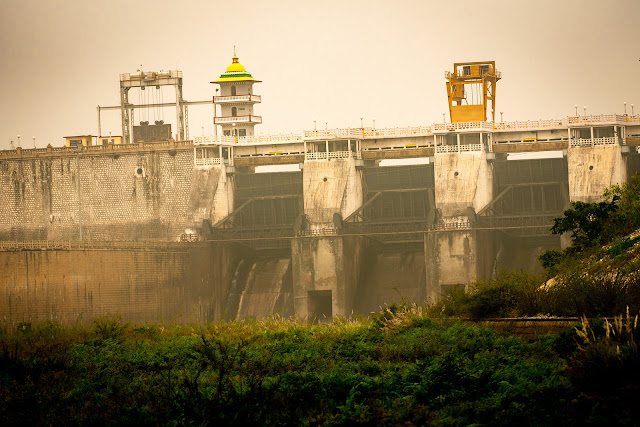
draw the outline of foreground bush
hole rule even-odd
[[[602,274],[590,274],[580,270],[557,277],[544,286],[545,280],[535,274],[524,271],[500,272],[494,279],[471,283],[466,291],[461,287],[446,295],[428,310],[431,315],[443,315],[451,317],[481,319],[485,318],[542,316],[571,317],[610,317],[625,311],[627,307],[633,312],[640,312],[640,275],[636,273],[628,274],[621,269],[608,270]]]
[[[20,324],[18,330],[0,332],[0,424],[102,425],[106,424],[289,425],[309,424],[434,425],[531,425],[636,424],[639,416],[633,402],[638,388],[637,318],[620,317],[611,322],[586,323],[559,336],[546,336],[534,341],[526,341],[456,321],[427,318],[424,308],[394,306],[363,322],[336,321],[333,325],[307,326],[284,320],[269,320],[168,328],[154,326],[136,327],[110,319],[100,319],[91,327],[62,327],[56,323]]]
[[[616,419],[625,424],[635,425],[640,417],[640,409],[637,403],[637,398],[640,394],[640,360],[637,343],[640,338],[640,328],[638,328],[638,316],[631,317],[628,309],[625,315],[619,315],[610,320],[598,321],[594,324],[583,316],[581,327],[576,329],[579,339],[579,348],[571,357],[570,371],[572,379],[577,389],[582,390],[574,406],[582,413],[585,420],[595,424],[607,424],[612,419]]]
[[[284,320],[210,325],[206,327],[136,328],[111,321],[98,321],[93,328],[64,328],[56,324],[26,325],[18,332],[3,332],[0,345],[0,424],[213,424],[334,424],[357,423],[382,424],[467,424],[475,422],[502,425],[534,422],[548,424],[562,415],[555,409],[567,404],[571,386],[562,362],[553,351],[554,339],[548,338],[532,343],[457,322],[435,321],[405,309],[361,323],[339,322],[333,325],[305,326]]]

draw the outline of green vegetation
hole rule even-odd
[[[2,331],[0,338],[0,424],[256,424],[403,424],[466,425],[471,423],[498,425],[533,424],[579,424],[606,419],[623,421],[638,418],[633,405],[627,405],[629,379],[626,375],[630,363],[637,363],[636,330],[633,319],[626,322],[626,335],[615,335],[621,353],[613,351],[612,333],[589,326],[581,329],[583,340],[574,332],[527,341],[452,320],[432,320],[421,308],[393,307],[366,321],[310,326],[284,320],[276,320],[164,328],[153,326],[135,328],[112,319],[100,319],[91,327],[64,327],[52,322],[37,325],[21,324],[16,331]],[[597,384],[584,382],[594,368],[606,384],[606,396]]]
[[[578,264],[583,268],[584,260],[601,251],[601,247],[605,245],[612,245],[607,254],[611,256],[618,256],[618,260],[622,261],[624,257],[620,257],[638,241],[638,236],[631,238],[627,237],[640,228],[640,175],[634,175],[627,183],[613,186],[604,193],[605,200],[599,203],[593,203],[573,202],[571,208],[564,212],[564,216],[555,219],[551,232],[556,234],[571,233],[571,246],[563,251],[548,251],[539,258],[542,264],[550,276],[572,270]]]

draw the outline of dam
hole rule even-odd
[[[280,315],[310,321],[369,314],[386,304],[434,301],[452,289],[478,279],[489,279],[499,268],[533,269],[541,252],[561,247],[561,237],[548,234],[553,221],[574,201],[597,202],[607,187],[624,181],[640,169],[640,115],[629,114],[577,115],[559,119],[516,122],[495,121],[495,84],[501,77],[493,62],[455,64],[446,77],[451,121],[417,127],[320,129],[282,135],[256,135],[253,128],[263,121],[253,110],[262,99],[252,91],[255,80],[235,58],[218,80],[222,93],[214,98],[216,135],[189,139],[184,110],[188,104],[178,99],[178,138],[136,138],[136,134],[159,135],[164,124],[130,130],[134,108],[122,98],[123,140],[115,144],[111,136],[98,146],[83,142],[56,148],[0,150],[0,322],[11,327],[22,321],[57,320],[67,323],[86,322],[106,314],[137,322],[204,322]],[[178,74],[122,76],[122,93],[141,85],[182,84]],[[479,83],[486,89],[477,105],[468,105],[463,85]]]

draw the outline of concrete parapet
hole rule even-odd
[[[614,184],[621,184],[627,180],[627,172],[626,163],[622,153],[622,146],[616,144],[614,145],[579,146],[569,148],[567,153],[568,161],[568,171],[569,193],[571,201],[580,201],[588,203],[602,201],[604,190]]]

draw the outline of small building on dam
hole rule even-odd
[[[640,116],[632,114],[576,115],[559,119],[516,122],[495,121],[495,87],[502,76],[492,61],[457,63],[446,75],[450,118],[447,122],[407,128],[376,128],[316,129],[292,134],[259,136],[253,131],[263,120],[253,109],[263,100],[254,91],[257,81],[234,56],[227,70],[212,82],[219,90],[211,101],[183,101],[181,71],[137,72],[120,76],[121,106],[98,108],[121,110],[122,136],[104,137],[100,128],[94,145],[89,138],[57,148],[0,150],[0,323],[11,327],[22,321],[86,322],[110,314],[135,322],[191,323],[281,315],[312,322],[378,311],[386,304],[433,302],[452,289],[478,279],[489,279],[498,269],[535,268],[540,252],[561,247],[560,237],[548,233],[553,221],[574,201],[597,202],[607,187],[624,181],[639,170]],[[135,111],[149,106],[131,104],[129,92],[165,85],[175,87],[176,129],[159,122],[132,127]],[[188,106],[214,104],[214,136],[189,138]],[[261,166],[289,166],[264,174]]]

